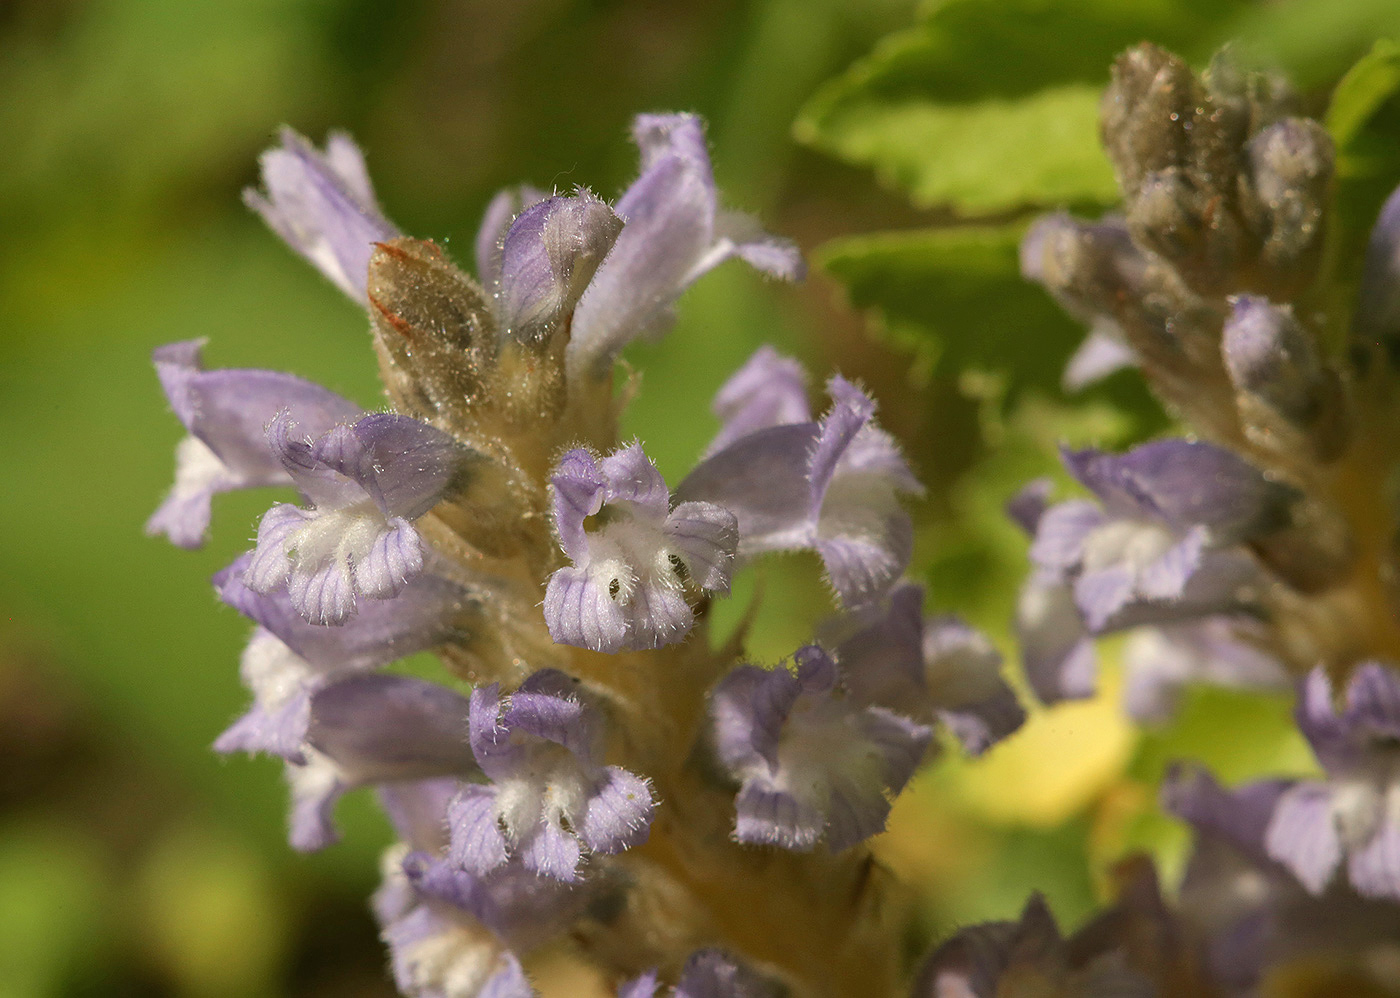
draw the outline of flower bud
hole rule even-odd
[[[1320,124],[1309,119],[1289,118],[1265,128],[1251,139],[1247,151],[1250,172],[1241,181],[1241,203],[1245,219],[1262,241],[1261,264],[1277,273],[1277,279],[1287,287],[1296,287],[1309,281],[1317,262],[1323,240],[1328,189],[1333,174],[1334,156],[1332,141]]]
[[[1101,102],[1101,133],[1105,150],[1116,171],[1121,188],[1128,197],[1134,196],[1147,174],[1190,161],[1191,130],[1199,109],[1206,103],[1206,96],[1188,66],[1178,57],[1153,45],[1143,44],[1127,51],[1114,62],[1111,81]]]

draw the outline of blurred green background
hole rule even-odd
[[[677,4],[666,0],[414,0],[7,0],[0,12],[0,440],[0,998],[58,995],[391,995],[366,901],[388,831],[364,795],[341,806],[346,842],[316,857],[294,856],[283,842],[284,787],[272,762],[216,759],[207,746],[246,703],[235,670],[247,624],[214,600],[206,578],[246,547],[267,494],[221,497],[211,544],[193,556],[142,535],[141,526],[169,484],[178,429],[147,361],[156,344],[206,335],[210,364],[288,369],[373,406],[378,392],[363,315],[241,208],[239,190],[256,181],[256,157],[285,122],[319,142],[328,128],[347,128],[363,145],[386,211],[405,231],[439,240],[466,262],[479,213],[497,187],[522,180],[616,196],[636,170],[626,124],[638,110],[691,110],[705,114],[725,200],[799,241],[819,263],[803,288],[769,285],[740,267],[721,269],[687,295],[674,333],[629,357],[646,375],[628,424],[674,481],[713,433],[707,400],[728,373],[763,341],[869,383],[929,486],[916,564],[939,606],[963,612],[1003,641],[1025,546],[1000,516],[1001,503],[1025,479],[1050,469],[1057,438],[1124,443],[1166,425],[1129,375],[1071,403],[1057,392],[1058,370],[1080,334],[1044,296],[1015,279],[1015,237],[1035,211],[1054,204],[1102,211],[1115,195],[1093,135],[1093,106],[1114,52],[1147,36],[1180,47],[1199,64],[1227,37],[1291,70],[1319,108],[1341,72],[1400,22],[1393,0],[1289,0],[1266,4],[1153,0],[718,0]],[[1172,754],[1207,755],[1231,778],[1307,761],[1283,723],[1287,705],[1203,694],[1169,732],[1137,733],[1120,718],[1110,683],[1103,700],[1038,715],[1024,735],[983,762],[944,764],[900,803],[884,858],[930,891],[926,932],[1011,912],[1038,886],[1070,923],[1089,910],[1104,863],[1136,844],[1170,858],[1181,835],[1153,812],[1151,781]],[[807,566],[767,570],[738,594],[765,594],[758,653],[776,657],[801,640],[822,598]],[[1221,716],[1257,732],[1253,739],[1221,739]]]

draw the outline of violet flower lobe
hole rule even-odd
[[[689,285],[722,262],[736,256],[770,276],[788,280],[798,279],[804,270],[799,252],[789,242],[764,233],[750,217],[721,209],[700,119],[692,115],[638,115],[632,133],[641,153],[641,175],[620,198],[613,210],[626,222],[607,257],[598,268],[576,308],[566,362],[571,380],[610,372],[613,359],[626,343],[663,332],[672,320],[672,304]]]
[[[308,432],[319,435],[339,423],[354,420],[364,412],[359,406],[321,387],[288,374],[252,369],[205,370],[201,362],[202,339],[167,344],[153,351],[156,370],[170,405],[188,433],[178,447],[174,488],[145,525],[148,535],[163,534],[179,547],[194,548],[201,546],[211,519],[211,497],[227,491],[292,483],[291,475],[268,447],[264,428],[280,410],[289,410]]]
[[[260,160],[266,195],[251,188],[245,191],[244,200],[285,242],[360,305],[368,304],[366,288],[369,259],[376,243],[396,238],[401,233],[385,219],[377,203],[361,151],[347,135],[333,132],[328,138],[325,153],[317,152],[305,139],[290,129],[283,129],[281,147],[266,151]]]

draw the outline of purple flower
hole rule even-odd
[[[696,951],[686,961],[679,981],[671,993],[672,998],[776,998],[787,993],[786,989],[755,971],[738,958],[720,949],[709,948]],[[656,972],[652,971],[624,984],[618,992],[618,998],[655,998],[658,981]]]
[[[691,283],[720,263],[736,255],[770,276],[791,280],[801,277],[803,266],[797,250],[788,242],[764,233],[750,217],[720,209],[700,119],[690,115],[641,115],[634,121],[633,136],[641,151],[641,175],[616,203],[615,211],[626,223],[583,295],[574,314],[567,359],[571,381],[583,375],[595,378],[609,371],[615,354],[634,339],[661,334],[672,320],[672,304]]]
[[[1044,703],[1093,694],[1093,637],[1134,627],[1188,621],[1233,614],[1250,608],[1252,586],[1263,579],[1261,567],[1241,543],[1285,526],[1295,493],[1271,480],[1231,452],[1206,443],[1169,439],[1146,443],[1121,456],[1090,450],[1063,452],[1064,463],[1098,500],[1073,500],[1051,506],[1045,503],[1046,482],[1032,483],[1007,509],[1034,537],[1030,553],[1034,568],[1021,594],[1016,617],[1029,682]],[[1231,673],[1230,662],[1216,667],[1182,658],[1173,669],[1194,674]],[[1263,672],[1242,661],[1235,662],[1234,674],[1240,678],[1261,676]],[[1152,711],[1144,696],[1139,706]]]
[[[1030,556],[1036,565],[1069,581],[1088,629],[1098,634],[1125,625],[1227,612],[1238,604],[1242,587],[1256,579],[1257,569],[1251,557],[1235,544],[1286,525],[1292,491],[1273,482],[1230,451],[1206,443],[1169,439],[1142,445],[1123,455],[1110,455],[1091,449],[1063,454],[1066,466],[1100,501],[1073,500],[1048,508],[1040,519]]]
[[[762,427],[736,439],[701,462],[676,490],[681,499],[710,501],[733,511],[739,520],[739,555],[744,558],[768,551],[815,550],[821,556],[831,584],[846,606],[859,606],[880,598],[907,566],[912,550],[913,527],[898,498],[901,493],[922,494],[922,487],[913,476],[891,437],[873,423],[874,403],[854,385],[837,375],[827,385],[834,404],[822,420]],[[789,403],[777,412],[790,412],[796,407]]]
[[[923,722],[942,721],[958,738],[968,752],[979,754],[1020,727],[1026,717],[1014,694],[1001,677],[1001,657],[985,636],[954,616],[923,617],[923,587],[908,582],[895,587],[878,613],[859,614],[843,625],[849,634],[835,646],[847,691],[857,702],[893,709]]]
[[[214,742],[217,752],[267,752],[301,764],[312,692],[326,682],[349,673],[366,671],[458,638],[479,614],[479,602],[460,586],[432,574],[419,575],[397,598],[369,603],[358,615],[337,628],[310,624],[293,607],[286,591],[263,595],[248,589],[242,579],[252,555],[245,554],[215,576],[214,585],[220,599],[259,624],[242,657],[241,674],[245,685],[254,695],[253,706]]]
[[[583,449],[572,450],[562,457],[553,474],[555,525],[564,551],[574,563],[549,577],[544,605],[545,617],[554,641],[612,654],[622,649],[654,648],[680,641],[692,628],[695,616],[685,595],[687,577],[702,591],[727,594],[738,533],[734,515],[710,502],[682,502],[672,508],[665,482],[637,443],[599,460]],[[585,531],[586,519],[597,516],[599,527]]]
[[[903,789],[924,756],[932,736],[931,729],[882,707],[862,705],[837,687],[839,675],[835,661],[817,646],[806,646],[795,653],[796,672],[780,667],[769,671],[748,664],[735,669],[712,691],[711,706],[715,747],[720,760],[741,783],[736,802],[736,838],[741,842],[771,844],[798,851],[810,851],[824,835],[830,852],[839,852],[883,830],[892,797]]]
[[[503,705],[498,684],[477,688],[471,696],[470,747],[491,784],[466,786],[449,807],[452,864],[478,876],[503,865],[513,851],[531,871],[563,881],[574,881],[584,848],[597,853],[616,853],[646,841],[655,804],[648,781],[618,767],[601,765],[602,745],[598,714],[581,700],[575,682],[556,670],[536,671]]]
[[[454,484],[464,465],[458,445],[443,432],[405,416],[373,413],[350,425],[335,426],[314,441],[294,436],[292,416],[282,411],[268,427],[268,442],[290,477],[315,506],[311,511],[280,503],[267,512],[259,525],[257,545],[244,578],[249,588],[265,594],[285,586],[294,608],[312,623],[340,624],[357,610],[357,596],[381,599],[395,595],[423,569],[423,545],[411,521],[429,511]]]
[[[262,178],[266,195],[250,188],[244,192],[244,201],[288,244],[353,299],[367,306],[366,286],[369,260],[375,243],[387,241],[401,234],[384,218],[376,202],[361,151],[346,134],[331,133],[324,153],[319,153],[304,138],[289,129],[283,129],[281,147],[268,150],[261,158]]]
[[[1090,502],[1075,501],[1050,507],[1045,500],[1051,484],[1045,479],[1031,483],[1008,504],[1008,512],[1036,541],[1031,554],[1040,562],[1024,585],[1018,604],[1016,626],[1027,677],[1037,696],[1046,703],[1091,696],[1095,686],[1094,635],[1135,628],[1123,655],[1128,678],[1124,704],[1139,722],[1160,722],[1174,712],[1182,687],[1196,681],[1255,689],[1282,689],[1289,683],[1282,665],[1265,650],[1260,627],[1244,615],[1221,615],[1219,611],[1233,609],[1237,599],[1226,582],[1249,579],[1255,570],[1241,551],[1205,552],[1179,598],[1165,601],[1132,596],[1097,627],[1092,626],[1103,613],[1089,615],[1078,597],[1108,591],[1108,583],[1080,584],[1087,566],[1092,563],[1115,579],[1153,575],[1153,554],[1187,546],[1194,550],[1196,541],[1176,542],[1181,520],[1168,518],[1150,487],[1142,487],[1131,474],[1121,475],[1121,489],[1108,468],[1086,470],[1087,484],[1105,497],[1103,511]],[[1250,530],[1247,516],[1243,525],[1228,522],[1214,534],[1203,523],[1187,529],[1204,542],[1212,536],[1227,539]],[[1180,451],[1155,457],[1161,467],[1182,456]],[[1178,561],[1164,552],[1155,559],[1170,565]],[[1149,497],[1139,501],[1125,500],[1124,493]],[[1145,475],[1168,482],[1171,475]],[[1209,462],[1202,462],[1202,474],[1210,470]],[[1124,564],[1113,564],[1112,553]]]
[[[374,909],[389,947],[395,982],[403,994],[420,998],[502,998],[534,995],[515,955],[559,935],[598,894],[594,888],[573,889],[513,865],[480,878],[453,867],[443,859],[448,846],[447,809],[464,784],[454,778],[386,785],[379,791],[382,803],[402,841],[384,854],[383,883],[374,898]]]
[[[1344,861],[1351,886],[1362,896],[1400,900],[1400,679],[1391,667],[1372,661],[1356,669],[1346,690],[1346,701],[1340,712],[1333,707],[1331,687],[1321,666],[1305,680],[1296,711],[1297,721],[1327,775],[1325,781],[1301,780],[1281,794],[1269,825],[1265,843],[1270,856],[1287,866],[1311,893],[1321,894]]]
[[[1260,781],[1230,791],[1221,787],[1202,769],[1179,767],[1169,773],[1161,791],[1165,808],[1192,824],[1197,836],[1180,890],[1180,912],[1203,936],[1213,976],[1233,994],[1252,995],[1266,972],[1293,961],[1346,958],[1350,967],[1380,966],[1369,960],[1390,948],[1400,933],[1400,905],[1361,897],[1346,883],[1335,880],[1319,895],[1310,894],[1288,869],[1268,856],[1266,841],[1279,798],[1295,784],[1289,780]]]
[[[291,475],[268,447],[264,429],[279,411],[288,410],[309,432],[320,434],[338,423],[356,419],[364,412],[359,406],[323,388],[290,375],[262,370],[226,369],[205,372],[201,363],[202,339],[164,345],[154,352],[153,361],[170,405],[189,434],[178,446],[174,487],[146,525],[148,535],[163,534],[179,547],[196,548],[202,544],[210,521],[212,495],[228,491],[263,486],[292,484]]]

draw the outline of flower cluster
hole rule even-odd
[[[1225,791],[1202,767],[1180,765],[1163,787],[1163,805],[1198,833],[1179,900],[1156,935],[1188,944],[1190,973],[1142,961],[1129,945],[1100,968],[1104,936],[1060,944],[1033,907],[1018,926],[990,927],[935,959],[928,974],[960,975],[969,994],[998,993],[993,983],[1019,971],[1058,982],[1077,972],[1069,993],[1099,993],[1101,968],[1123,993],[1255,995],[1290,960],[1335,966],[1360,988],[1394,984],[1383,955],[1400,928],[1400,639],[1393,493],[1397,290],[1400,286],[1400,191],[1389,198],[1371,235],[1358,292],[1348,295],[1322,250],[1331,213],[1333,150],[1325,128],[1304,116],[1281,80],[1239,72],[1222,56],[1200,77],[1170,53],[1142,44],[1119,57],[1103,102],[1102,135],[1125,198],[1123,212],[1090,222],[1058,214],[1033,224],[1022,245],[1022,269],[1091,329],[1063,376],[1070,390],[1131,365],[1190,436],[1149,441],[1121,455],[1065,449],[1062,463],[1090,497],[1049,503],[1050,482],[1033,482],[1011,501],[1007,511],[1030,534],[1032,571],[1021,594],[1016,623],[1030,686],[1045,703],[1093,693],[1096,638],[1125,631],[1126,708],[1137,720],[1160,723],[1172,715],[1183,684],[1198,682],[1297,692],[1296,721],[1322,768],[1322,778],[1274,778]],[[1145,978],[1136,986],[1112,977],[1127,968]]]
[[[291,132],[263,158],[263,189],[246,200],[285,241],[365,311],[386,397],[373,411],[288,374],[203,368],[199,341],[157,349],[156,373],[188,437],[178,445],[175,485],[147,526],[183,548],[201,544],[217,493],[289,485],[301,498],[267,509],[252,547],[214,578],[217,596],[254,622],[241,670],[253,702],[214,747],[280,758],[291,790],[290,843],[308,851],[334,842],[337,799],[372,786],[396,832],[373,903],[400,992],[421,998],[526,998],[536,951],[568,939],[623,998],[847,998],[856,994],[967,995],[1255,996],[1285,960],[1335,961],[1370,983],[1400,935],[1400,656],[1393,369],[1400,351],[1400,192],[1389,200],[1372,236],[1353,311],[1322,294],[1332,175],[1331,141],[1279,82],[1216,61],[1203,76],[1148,44],[1119,58],[1103,106],[1103,137],[1125,197],[1123,213],[1090,222],[1059,214],[1032,225],[1022,246],[1022,269],[1091,329],[1064,376],[1071,389],[1132,365],[1188,432],[1114,453],[1064,448],[1063,466],[1086,495],[1052,503],[1048,479],[1028,484],[1007,507],[1032,540],[1015,622],[1028,688],[1046,705],[1094,693],[1097,638],[1125,633],[1126,710],[1141,722],[1163,723],[1193,681],[1298,693],[1296,717],[1322,773],[1223,788],[1201,767],[1179,766],[1163,787],[1162,804],[1197,836],[1179,897],[1168,903],[1147,860],[1120,865],[1115,902],[1067,937],[1036,895],[1018,920],[966,928],[908,965],[911,919],[867,846],[921,766],[948,748],[977,757],[1017,730],[1028,717],[991,641],[956,617],[926,615],[923,587],[906,579],[915,533],[905,502],[923,490],[862,387],[835,374],[815,407],[802,365],[763,347],[715,395],[719,431],[687,475],[668,485],[638,440],[621,440],[614,364],[627,344],[664,333],[683,290],[730,257],[789,281],[804,270],[796,248],[720,205],[700,120],[686,114],[638,117],[639,176],[616,201],[520,186],[492,200],[475,243],[475,276],[386,220],[354,143],[334,135],[322,152]],[[835,605],[789,662],[752,662],[740,635],[716,647],[709,611],[754,559],[794,551],[820,563]],[[424,650],[436,653],[452,677],[437,683],[383,667]],[[1347,350],[1327,349],[1325,333],[1346,331]]]
[[[1014,731],[1025,718],[989,640],[953,618],[924,618],[922,588],[899,581],[910,559],[914,530],[901,498],[923,491],[860,386],[834,375],[825,410],[813,412],[801,366],[765,347],[731,378],[714,401],[721,429],[694,469],[672,490],[637,442],[619,441],[612,363],[627,343],[664,332],[681,291],[730,256],[777,278],[801,276],[797,250],[719,205],[700,121],[688,115],[639,117],[640,176],[612,206],[585,190],[553,195],[527,187],[504,192],[489,205],[476,246],[476,278],[458,269],[435,244],[401,235],[378,207],[359,149],[339,135],[321,152],[291,132],[263,158],[264,188],[246,200],[288,244],[366,310],[388,402],[374,412],[287,374],[203,369],[198,342],[158,349],[156,369],[189,438],[178,447],[176,485],[147,528],[185,547],[201,543],[215,493],[269,485],[294,487],[301,501],[276,503],[261,517],[255,546],[214,578],[217,595],[256,624],[241,669],[253,704],[215,743],[220,752],[266,753],[283,759],[292,793],[291,844],[310,851],[335,841],[334,803],[354,788],[375,787],[401,841],[387,853],[375,907],[400,991],[425,998],[528,996],[530,953],[567,935],[631,998],[651,998],[669,981],[676,996],[846,995],[899,980],[900,933],[854,934],[851,921],[889,907],[863,842],[883,829],[893,800],[932,751],[939,726],[975,754]],[[839,604],[818,640],[794,652],[793,667],[747,663],[738,644],[712,649],[706,612],[745,564],[768,552],[813,551]],[[449,685],[380,669],[420,651],[435,651],[456,677]],[[775,925],[781,946],[751,938],[753,918]]]

